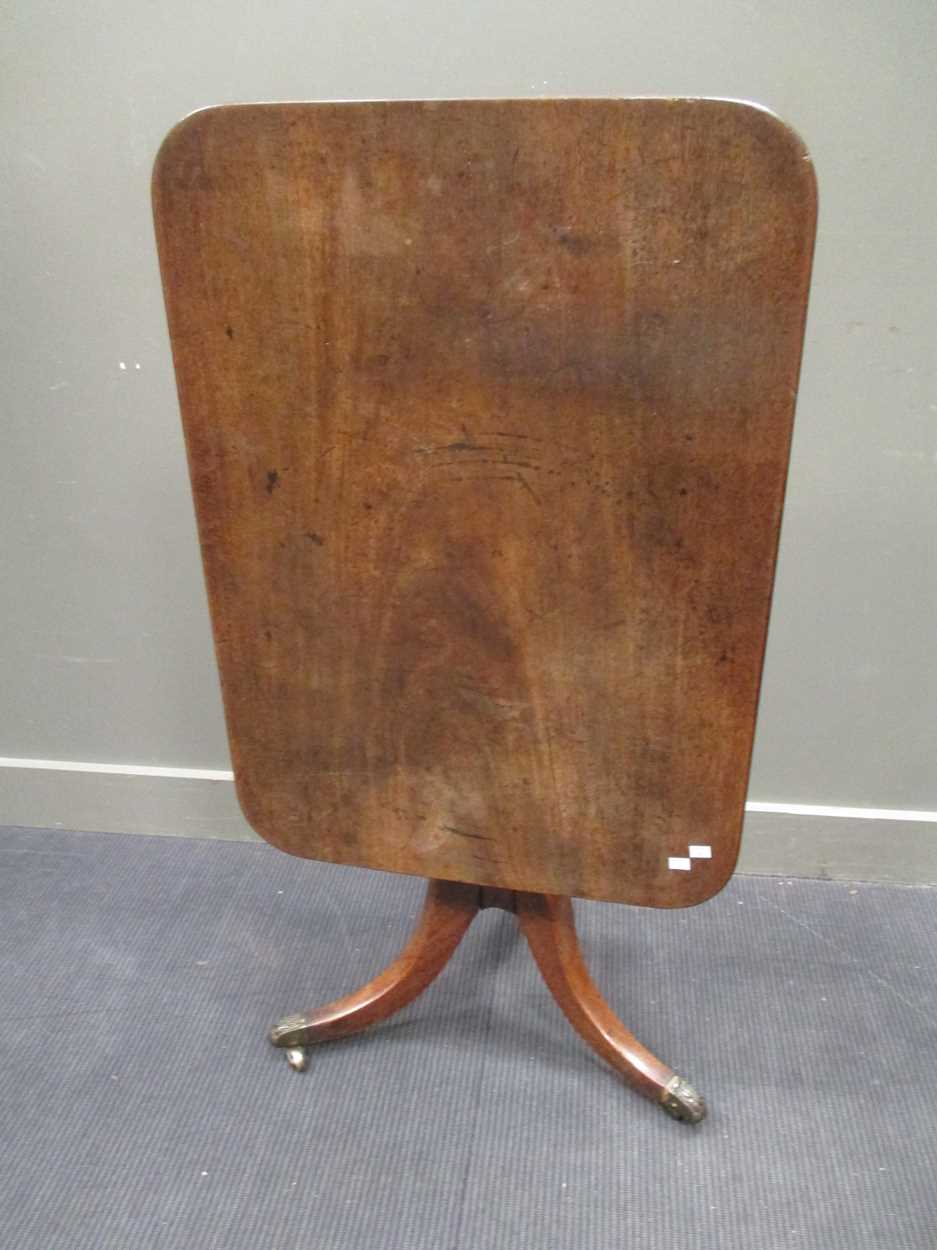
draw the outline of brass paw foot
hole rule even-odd
[[[295,1014],[282,1018],[271,1030],[269,1036],[271,1043],[278,1047],[301,1047],[305,1040],[305,1032],[307,1025],[306,1017],[301,1014]]]
[[[707,1111],[704,1099],[694,1090],[692,1086],[679,1075],[675,1075],[662,1090],[660,1104],[665,1111],[676,1120],[692,1123],[699,1123],[705,1118]]]

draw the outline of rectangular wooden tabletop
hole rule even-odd
[[[161,265],[237,790],[248,820],[267,841],[298,855],[447,879],[660,906],[690,905],[712,895],[732,875],[741,828],[799,364],[815,217],[813,169],[798,139],[769,112],[738,103],[689,99],[238,105],[197,112],[170,133],[157,160],[153,189]]]

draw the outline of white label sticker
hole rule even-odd
[[[668,865],[669,869],[687,871],[691,870],[691,859],[683,857],[668,857]]]
[[[689,855],[691,858],[706,859],[712,858],[711,846],[707,845],[689,845]]]

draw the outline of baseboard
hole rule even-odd
[[[230,771],[174,769],[129,765],[100,765],[54,761],[0,759],[0,825],[258,841],[239,808]]]
[[[239,809],[230,772],[224,770],[174,769],[129,765],[103,765],[57,761],[0,759],[0,825],[257,841]],[[754,802],[748,804],[739,871],[743,873],[916,885],[937,885],[937,812]]]
[[[748,809],[746,816],[738,871],[753,874],[914,885],[937,885],[937,824],[933,819],[915,820],[902,815],[898,819],[847,815],[820,815]]]

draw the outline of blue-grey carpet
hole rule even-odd
[[[21,1250],[607,1250],[932,1250],[937,1244],[937,1080],[937,891],[739,877],[714,901],[689,912],[647,911],[603,904],[576,904],[581,934],[595,977],[630,1028],[707,1095],[711,1117],[698,1129],[676,1123],[628,1090],[580,1043],[549,998],[510,916],[484,913],[437,984],[396,1020],[363,1037],[320,1047],[301,1076],[264,1039],[277,1016],[316,1005],[365,981],[396,953],[419,909],[423,886],[411,879],[298,861],[258,844],[9,829],[0,832],[0,1247]]]

